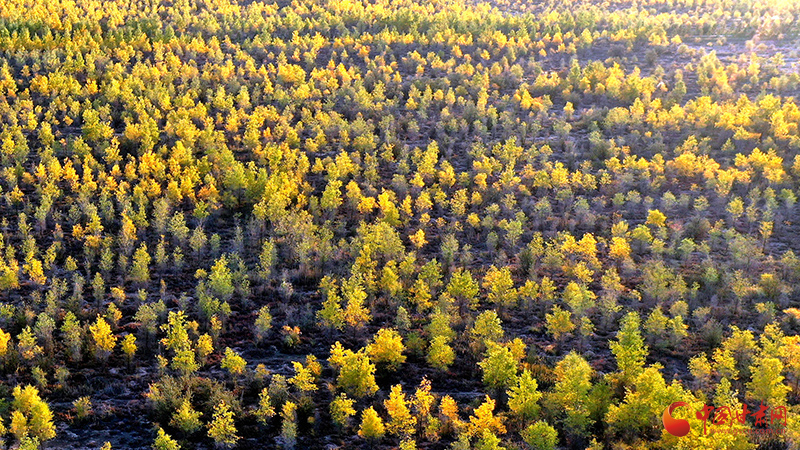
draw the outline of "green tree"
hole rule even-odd
[[[470,271],[459,268],[453,272],[446,288],[446,292],[455,299],[459,306],[460,314],[462,315],[466,314],[467,310],[475,310],[478,306],[478,302],[477,295],[479,291],[479,285],[473,278]]]
[[[504,332],[501,321],[496,312],[492,310],[487,310],[478,315],[475,320],[472,328],[470,331],[471,345],[473,350],[476,354],[482,352],[486,347],[486,341],[491,341],[498,342],[503,338]]]
[[[218,259],[216,260],[211,269],[208,279],[208,286],[215,297],[223,301],[229,300],[232,296],[235,290],[233,283],[233,276],[229,267],[227,255],[223,255]]]
[[[538,391],[538,384],[536,380],[526,368],[517,378],[507,391],[509,408],[513,413],[527,421],[533,419],[539,411],[538,401],[542,397],[542,393]]]
[[[560,340],[562,336],[573,331],[575,329],[575,325],[572,319],[572,315],[569,311],[561,309],[558,305],[554,305],[551,312],[545,315],[545,325],[548,331],[556,340]]]
[[[640,320],[639,315],[635,312],[630,312],[622,319],[620,329],[617,334],[617,340],[610,343],[611,350],[617,361],[617,365],[621,375],[621,381],[626,384],[630,382],[642,372],[648,351],[640,332]]]
[[[259,402],[254,414],[259,422],[266,425],[271,418],[275,416],[275,411],[272,404],[268,388],[263,388],[259,395]]]
[[[369,310],[364,305],[367,295],[363,287],[362,281],[354,276],[342,282],[342,294],[346,303],[343,314],[344,323],[354,328],[361,328],[372,319]]]
[[[584,285],[573,282],[571,282],[565,287],[563,295],[564,300],[576,315],[583,316],[587,311],[595,306],[596,295]]]
[[[30,327],[31,326],[26,326],[18,336],[18,343],[17,345],[20,355],[24,360],[29,361],[37,357],[43,353],[42,347],[37,344],[37,340]]]
[[[266,283],[270,281],[277,257],[277,253],[275,245],[272,240],[265,240],[262,246],[261,252],[259,255],[259,260],[258,275],[260,279]]]
[[[510,270],[507,266],[498,270],[493,264],[488,270],[483,280],[483,287],[489,291],[488,296],[489,301],[497,305],[503,310],[505,310],[515,305],[518,298],[518,293],[513,284]]]
[[[542,421],[538,421],[523,430],[521,434],[526,444],[534,450],[555,450],[558,443],[558,435],[556,429],[551,426],[546,422]]]
[[[199,365],[195,358],[195,353],[192,348],[188,332],[185,315],[183,311],[170,311],[167,319],[167,323],[161,326],[161,330],[166,333],[166,337],[160,341],[168,350],[173,352],[173,357],[171,362],[171,366],[174,370],[178,370],[182,375],[186,376],[190,375],[199,369]]]
[[[338,293],[337,281],[326,275],[320,282],[320,291],[325,299],[320,310],[316,314],[318,320],[321,326],[328,328],[335,328],[339,330],[343,329],[345,321],[345,316],[343,308],[341,306],[341,298]]]
[[[495,389],[500,390],[511,384],[517,373],[517,360],[511,351],[508,347],[491,341],[487,341],[487,349],[485,358],[477,364],[481,367],[483,374],[483,381],[486,386]]]
[[[110,139],[112,136],[114,131],[108,123],[101,121],[98,111],[91,109],[86,109],[83,113],[83,125],[82,129],[83,135],[89,142],[97,142]]]
[[[258,314],[256,317],[255,326],[255,330],[256,342],[262,342],[272,328],[272,314],[270,314],[269,307],[268,305],[264,305],[258,310]]]
[[[619,405],[611,404],[604,419],[612,433],[619,433],[627,438],[647,436],[647,433],[658,429],[660,422],[659,418],[662,412],[676,399],[685,399],[689,395],[676,379],[668,386],[659,370],[660,366],[651,366],[642,370],[632,381],[632,387],[627,391],[623,402]]]
[[[281,411],[282,423],[281,436],[283,440],[283,447],[289,450],[295,448],[297,437],[297,406],[294,402],[288,401],[284,403]]]
[[[133,263],[130,270],[130,279],[137,283],[147,283],[150,279],[149,265],[151,261],[151,257],[148,252],[146,244],[143,243],[135,252],[133,258]]]
[[[578,436],[585,436],[591,423],[589,405],[589,392],[592,386],[591,381],[593,370],[585,359],[575,352],[571,352],[557,363],[555,370],[556,382],[552,395],[556,407],[563,411],[565,428],[571,433]]]
[[[69,311],[65,315],[64,320],[60,329],[61,330],[69,358],[74,361],[80,361],[82,354],[84,329],[83,328],[73,312]]]
[[[436,336],[431,341],[426,358],[427,362],[433,367],[441,370],[445,370],[455,361],[455,353],[452,347],[448,344],[449,340],[444,336]]]

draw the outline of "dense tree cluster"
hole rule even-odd
[[[109,440],[115,448],[255,447],[268,442],[287,449],[322,445],[470,449],[537,448],[756,448],[746,434],[706,435],[693,427],[692,440],[679,441],[660,430],[659,415],[673,400],[738,408],[745,403],[788,407],[790,421],[774,444],[796,446],[800,441],[799,260],[797,198],[800,192],[800,77],[792,44],[800,34],[800,7],[796,2],[731,0],[557,1],[378,0],[200,1],[7,0],[0,9],[0,371],[3,381],[0,438],[21,448],[35,448],[47,441],[66,448],[86,425],[117,432],[120,423],[137,423],[137,431]],[[140,416],[154,425],[141,429]]]

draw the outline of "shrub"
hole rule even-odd
[[[157,432],[157,436],[152,446],[153,450],[179,450],[180,448],[179,444],[168,435],[163,429],[159,427]]]
[[[221,362],[221,367],[228,370],[232,375],[242,375],[246,366],[246,361],[236,352],[231,349],[226,347],[223,358]]]

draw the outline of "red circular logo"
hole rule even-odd
[[[677,408],[681,406],[688,406],[688,404],[684,402],[675,402],[663,411],[662,420],[663,424],[667,432],[676,437],[682,437],[688,434],[690,430],[690,426],[688,421],[684,419],[676,419],[672,417],[672,412]]]

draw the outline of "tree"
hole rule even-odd
[[[483,280],[483,287],[489,291],[488,300],[497,305],[503,310],[512,307],[516,302],[518,298],[517,290],[514,288],[510,270],[507,266],[498,270],[493,264],[487,272]]]
[[[142,245],[134,252],[133,263],[130,270],[130,279],[137,283],[147,283],[150,279],[149,265],[151,261],[151,257],[148,252],[146,244],[142,243]]]
[[[546,422],[542,421],[538,421],[523,430],[521,434],[526,444],[534,450],[555,450],[558,442],[558,435],[556,430]]]
[[[430,428],[438,428],[438,419],[431,420],[431,410],[435,400],[434,396],[431,393],[431,381],[424,377],[417,388],[411,401],[420,428],[427,429],[426,433],[429,431],[434,431]]]
[[[585,435],[590,424],[589,395],[593,370],[585,359],[573,351],[557,363],[555,370],[556,382],[552,396],[556,407],[561,409],[564,413],[565,417],[564,423],[566,428],[569,432],[579,436]]]
[[[571,332],[575,329],[575,325],[572,320],[572,314],[568,311],[561,309],[558,305],[554,305],[551,312],[545,315],[545,319],[547,331],[557,340],[560,340],[563,335]]]
[[[496,312],[492,310],[487,310],[477,316],[470,332],[471,342],[474,353],[481,353],[486,346],[485,342],[489,340],[497,342],[503,338],[504,332],[502,327],[502,323]]]
[[[396,330],[381,328],[373,338],[372,342],[367,345],[366,351],[370,358],[376,365],[385,367],[391,371],[397,370],[402,363],[406,361],[406,356],[402,354],[405,350],[400,334]]]
[[[254,414],[259,422],[266,425],[271,418],[275,416],[275,411],[272,405],[270,396],[268,388],[263,388],[259,395],[259,402]]]
[[[375,441],[381,439],[385,433],[385,427],[383,421],[373,407],[370,407],[362,412],[362,418],[360,427],[358,433],[359,436],[370,441]]]
[[[65,315],[61,328],[69,357],[74,361],[80,361],[82,355],[83,337],[84,331],[74,313],[69,310]]]
[[[436,336],[431,341],[426,358],[427,362],[433,367],[441,370],[445,370],[455,361],[455,353],[452,347],[448,344],[449,340],[444,336]]]
[[[174,413],[170,422],[170,425],[175,427],[187,434],[191,434],[199,430],[202,425],[200,419],[202,413],[193,409],[189,399],[184,399],[180,406]]]
[[[188,333],[185,315],[183,311],[170,311],[167,319],[167,323],[161,326],[161,330],[166,333],[166,337],[160,341],[168,350],[173,352],[173,356],[171,364],[172,368],[179,371],[185,376],[192,374],[199,368],[199,364],[196,362],[195,353],[192,349],[191,342]]]
[[[315,391],[318,389],[315,382],[315,377],[310,368],[297,361],[292,362],[295,372],[295,376],[289,379],[289,383],[293,385],[304,394],[308,392]]]
[[[91,109],[86,109],[83,113],[83,128],[82,126],[83,136],[90,142],[98,142],[102,140],[110,139],[114,130],[110,127],[108,123],[101,122],[98,111]]]
[[[784,364],[777,357],[760,357],[751,369],[752,374],[751,379],[747,384],[747,397],[760,402],[766,405],[775,406],[786,405],[786,395],[791,389],[783,383],[784,378],[781,374],[784,368]]]
[[[481,436],[486,432],[497,434],[504,434],[506,430],[501,418],[494,415],[495,404],[495,400],[486,395],[483,402],[474,412],[470,417],[467,432],[468,436]]]
[[[630,257],[631,252],[631,248],[628,240],[624,237],[620,237],[614,236],[609,244],[609,256],[620,261],[627,261]]]
[[[28,361],[32,360],[43,353],[43,350],[41,346],[37,345],[37,341],[30,327],[31,326],[26,326],[18,336],[18,350],[23,359]]]
[[[321,326],[328,328],[335,328],[340,330],[344,327],[345,319],[344,311],[341,306],[341,299],[338,293],[338,288],[336,280],[326,276],[320,282],[320,289],[322,294],[325,299],[320,310],[316,314]]]
[[[260,279],[266,283],[270,281],[277,257],[277,252],[274,244],[272,240],[267,240],[263,243],[259,259],[259,270],[258,275]]]
[[[0,329],[0,358],[4,358],[8,354],[9,348],[9,344],[11,341],[11,337],[10,333],[8,333]]]
[[[117,338],[111,331],[111,329],[107,322],[98,314],[95,324],[89,326],[90,332],[95,343],[95,353],[98,359],[102,361],[106,361],[116,345]]]
[[[641,336],[639,328],[640,324],[640,320],[639,315],[635,312],[630,312],[622,319],[620,329],[617,334],[617,341],[610,343],[610,348],[616,359],[623,383],[628,383],[641,373],[643,369],[648,350]]]
[[[658,210],[648,210],[648,217],[646,223],[649,224],[654,225],[657,227],[664,227],[666,220],[666,216]]]
[[[441,312],[440,310],[436,310],[430,317],[430,323],[426,326],[425,330],[432,340],[438,337],[444,338],[444,342],[449,343],[457,336],[451,325],[451,317],[449,314]]]
[[[208,427],[208,436],[212,438],[218,445],[222,445],[227,447],[231,447],[237,443],[240,437],[236,435],[237,430],[235,426],[233,413],[226,402],[223,400],[216,405],[212,420]]]
[[[228,347],[226,347],[223,357],[221,361],[221,367],[228,370],[230,374],[236,376],[243,374],[244,370],[246,366],[246,361],[235,351]]]
[[[129,361],[133,361],[137,348],[136,341],[136,337],[132,334],[127,334],[123,339],[121,346],[123,353],[125,354]]]
[[[459,306],[460,314],[465,314],[468,309],[473,310],[478,307],[477,295],[479,291],[478,283],[473,278],[470,271],[459,268],[453,272],[446,288],[446,292],[456,300]]]
[[[376,368],[363,348],[356,352],[343,348],[338,340],[331,348],[331,353],[328,361],[332,367],[338,370],[337,386],[343,389],[349,394],[359,398],[374,394],[378,389],[374,375]]]
[[[482,431],[484,432],[480,435],[480,439],[475,443],[475,450],[507,450],[506,448],[499,445],[501,441],[499,437],[494,433],[490,431]]]
[[[293,449],[296,444],[297,432],[297,406],[294,402],[288,401],[283,404],[281,413],[282,419],[282,426],[281,435],[285,448],[289,450]]]
[[[257,342],[261,342],[267,335],[272,327],[272,318],[269,307],[270,306],[266,305],[259,309],[255,322],[255,336]]]
[[[685,399],[689,395],[676,379],[668,386],[659,370],[659,366],[651,366],[642,370],[632,381],[632,387],[627,390],[624,401],[618,405],[614,404],[610,405],[605,419],[612,433],[621,433],[628,437],[636,437],[645,436],[648,431],[657,429],[660,414],[676,399]]]
[[[517,374],[517,360],[508,347],[491,341],[486,341],[487,349],[485,358],[477,364],[481,367],[483,374],[483,381],[486,386],[495,389],[500,390],[509,385]]]
[[[542,393],[538,391],[538,384],[527,369],[524,369],[522,373],[517,377],[514,383],[507,391],[509,408],[513,413],[527,421],[533,419],[539,411],[538,401],[542,397]]]
[[[406,403],[405,395],[402,391],[402,387],[398,384],[391,387],[389,399],[384,401],[384,405],[390,417],[390,421],[386,424],[387,432],[400,436],[408,435],[412,434],[417,423],[417,418],[412,415]]]
[[[228,262],[227,255],[223,255],[218,259],[217,259],[211,269],[208,279],[208,286],[215,297],[223,301],[229,300],[232,296],[235,289],[233,285],[233,277]]]
[[[353,407],[356,400],[348,398],[345,393],[341,393],[331,402],[329,407],[331,416],[335,424],[341,427],[347,427],[350,418],[356,414],[356,411]]]
[[[347,303],[343,313],[344,322],[350,326],[356,328],[361,328],[372,319],[368,309],[364,307],[363,303],[366,299],[367,295],[363,288],[362,281],[354,276],[342,282],[342,292],[344,299]]]
[[[12,423],[11,430],[20,440],[24,437],[29,436],[36,439],[40,442],[46,441],[54,438],[56,429],[53,420],[53,415],[48,405],[39,395],[38,389],[30,385],[24,387],[16,386],[12,392],[13,396],[12,407]]]
[[[565,287],[563,295],[564,300],[570,307],[575,314],[579,316],[583,316],[590,309],[594,307],[595,303],[596,295],[584,285],[573,282],[571,282]]]

